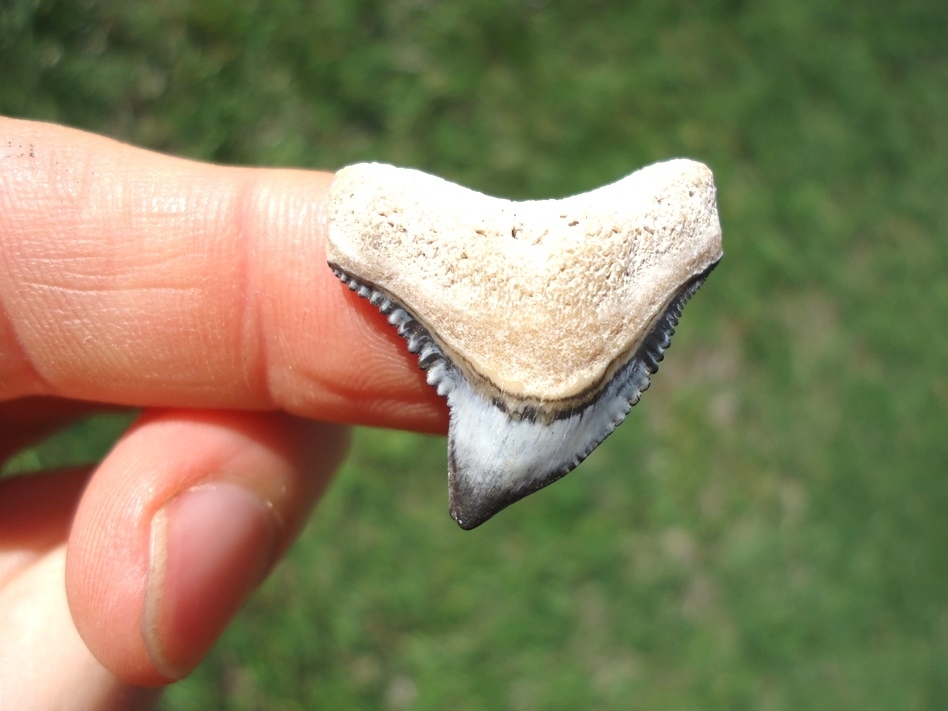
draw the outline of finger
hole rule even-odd
[[[91,650],[106,667],[133,684],[161,684],[187,675],[199,662],[233,616],[297,534],[306,515],[342,459],[348,442],[345,429],[283,416],[213,412],[168,411],[148,414],[121,440],[96,471],[79,508],[70,541],[67,570],[67,590],[76,625]]]
[[[47,124],[0,118],[0,318],[0,400],[29,395],[49,395],[138,406],[176,406],[245,409],[281,409],[319,419],[437,431],[446,429],[446,410],[392,329],[374,309],[347,290],[326,267],[324,251],[326,225],[321,212],[333,175],[315,172],[221,167],[177,159],[134,148],[93,135]]]
[[[66,540],[73,514],[89,474],[84,468],[43,474],[27,478],[22,477],[0,480],[0,587],[17,576],[35,561]]]
[[[114,709],[125,708],[144,708],[155,694],[131,686],[104,668],[90,652],[76,631],[66,601],[64,578],[66,537],[75,507],[87,478],[86,472],[75,470],[0,482],[0,639],[6,640],[0,648],[0,708],[47,709],[78,708]]]
[[[94,657],[77,632],[68,608],[63,581],[66,545],[62,543],[38,560],[19,577],[0,592],[0,630],[4,643],[0,656],[0,707],[7,709],[32,709],[38,711],[58,709],[147,709],[156,698],[156,691],[129,684],[108,670]]]

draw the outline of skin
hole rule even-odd
[[[289,548],[348,449],[348,423],[445,433],[448,413],[397,336],[373,307],[347,290],[324,265],[325,226],[319,214],[333,175],[321,172],[220,167],[169,157],[55,125],[0,118],[0,455],[4,459],[75,419],[101,409],[140,408],[139,420],[97,466],[0,480],[0,706],[4,708],[139,708],[158,693],[153,689],[190,674],[255,588]]]

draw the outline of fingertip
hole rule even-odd
[[[342,460],[348,444],[346,429],[275,414],[169,412],[147,414],[103,461],[83,497],[74,524],[67,561],[67,592],[78,631],[97,658],[118,676],[139,685],[161,685],[185,676],[199,663],[232,618],[297,535],[311,507]]]
[[[177,496],[162,507],[153,519],[151,529],[149,570],[146,582],[142,634],[147,654],[155,669],[168,679],[181,679],[193,671],[255,588],[264,578],[275,558],[279,524],[270,506],[251,491],[241,486],[227,483],[195,487]]]

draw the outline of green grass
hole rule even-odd
[[[948,416],[948,160],[948,6],[938,1],[835,3],[818,0],[688,3],[484,0],[470,3],[309,1],[80,3],[13,0],[0,11],[0,113],[65,122],[173,153],[223,162],[333,168],[365,158],[417,166],[494,194],[520,198],[562,195],[596,186],[654,160],[683,155],[707,162],[717,174],[726,258],[691,304],[655,384],[621,428],[578,471],[469,534],[447,518],[443,439],[367,430],[301,541],[194,676],[169,690],[164,708],[523,709],[931,709],[948,707]]]

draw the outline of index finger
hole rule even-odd
[[[159,155],[94,135],[49,124],[0,118],[0,401],[38,394],[128,405],[282,410],[324,420],[443,432],[448,413],[395,333],[375,310],[346,289],[328,270],[324,256],[325,222],[320,213],[333,175],[309,171],[223,167]]]

